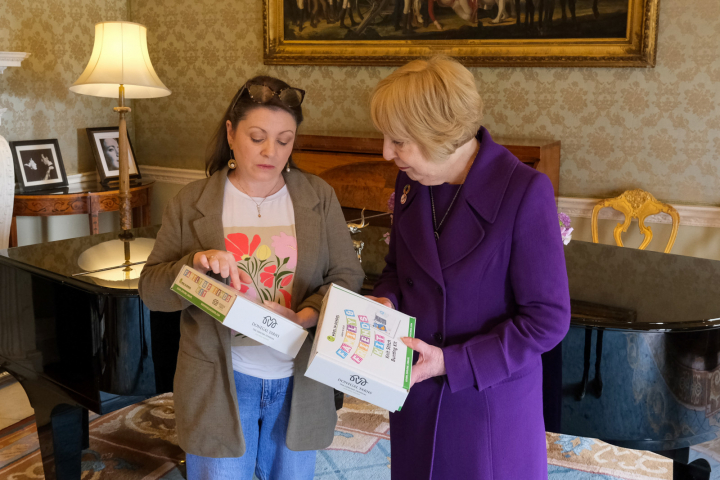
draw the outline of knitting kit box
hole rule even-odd
[[[415,318],[388,308],[333,283],[324,298],[306,376],[357,398],[393,412],[401,408],[408,394],[412,364],[413,352],[400,339],[404,336],[414,337]]]
[[[183,266],[170,289],[175,292],[224,325],[248,337],[294,358],[297,354],[307,336],[308,332],[294,322],[278,314],[261,304],[247,297],[229,286],[215,280],[188,266]]]

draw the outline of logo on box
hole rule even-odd
[[[277,325],[277,320],[269,316],[267,316],[263,318],[263,324],[269,327],[270,328],[275,328]]]
[[[360,386],[365,386],[367,383],[367,379],[358,375],[352,375],[349,380]]]

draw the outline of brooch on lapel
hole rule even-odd
[[[403,193],[400,200],[401,202],[401,204],[405,204],[407,200],[407,195],[410,190],[410,185],[406,185],[403,190]]]

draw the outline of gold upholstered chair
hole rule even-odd
[[[623,246],[621,234],[628,231],[632,218],[637,218],[640,231],[645,237],[638,249],[646,249],[653,236],[651,228],[646,226],[644,222],[648,216],[660,213],[666,213],[672,217],[672,228],[670,237],[664,252],[670,253],[676,238],[680,221],[679,213],[670,205],[660,202],[650,193],[640,189],[626,191],[618,197],[602,200],[593,208],[591,224],[593,243],[598,243],[598,215],[601,209],[610,207],[624,214],[625,218],[624,223],[618,223],[614,230],[614,238],[618,246]]]
[[[626,191],[618,197],[602,200],[593,208],[591,223],[593,243],[599,243],[598,226],[598,217],[600,210],[606,207],[610,207],[624,214],[625,218],[624,223],[618,223],[614,230],[614,237],[617,245],[623,247],[621,233],[627,232],[633,218],[637,218],[640,231],[645,237],[639,248],[644,250],[653,238],[652,229],[644,224],[645,220],[648,216],[663,212],[669,214],[672,219],[672,229],[670,238],[664,252],[669,254],[675,241],[680,221],[679,214],[671,205],[660,202],[650,193],[640,189]],[[595,377],[589,384],[589,378],[592,332],[594,328],[586,328],[585,333],[583,376],[575,398],[579,401],[586,395],[590,384],[592,393],[598,398],[602,395],[603,385],[601,371],[601,362],[603,347],[603,338],[604,328],[600,327],[597,330],[596,346]]]

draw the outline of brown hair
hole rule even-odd
[[[481,125],[483,114],[483,104],[471,72],[457,61],[447,56],[438,55],[426,60],[415,60],[401,67],[379,82],[371,97],[371,117],[376,128],[394,140],[415,143],[425,158],[433,162],[441,162],[475,136]]]
[[[298,128],[303,120],[302,106],[289,107],[282,103],[276,94],[266,103],[256,103],[251,99],[247,90],[241,87],[233,98],[222,118],[208,146],[208,151],[206,159],[206,174],[210,176],[223,168],[231,157],[231,151],[227,139],[227,132],[226,121],[231,121],[233,132],[237,127],[238,123],[242,120],[253,110],[260,108],[267,108],[275,110],[282,110],[290,114],[294,119]],[[269,76],[257,76],[245,82],[244,86],[253,84],[264,85],[277,92],[290,87],[285,81]],[[295,166],[290,158],[291,166]]]

